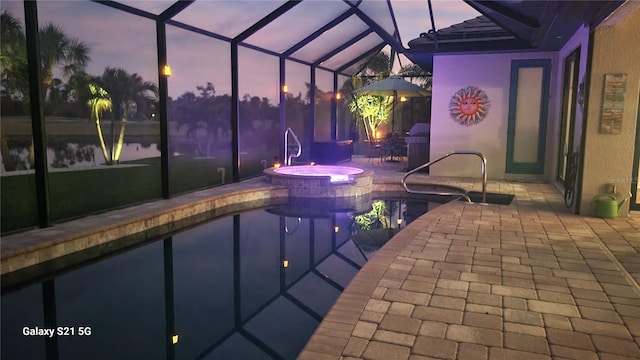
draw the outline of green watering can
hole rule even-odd
[[[623,200],[619,203],[614,195],[610,194],[600,194],[593,197],[592,203],[595,207],[595,216],[602,218],[616,218],[622,205],[627,201],[628,197]]]

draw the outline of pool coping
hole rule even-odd
[[[184,229],[204,221],[253,208],[284,204],[296,197],[286,186],[269,184],[262,176],[219,187],[216,187],[176,196],[169,199],[161,199],[63,222],[48,228],[37,228],[3,236],[0,245],[0,272],[2,276],[94,248],[98,248],[92,253],[87,253],[87,259],[74,258],[53,266],[55,270],[82,261],[86,261],[105,254],[151,240],[157,237]],[[365,195],[404,191],[398,182],[376,182],[370,184],[372,190]],[[371,181],[369,169],[363,171]],[[440,184],[432,183],[436,188]]]
[[[270,185],[259,178],[255,178],[221,187],[202,190],[162,200],[158,200],[67,221],[48,228],[38,228],[3,236],[0,245],[0,275],[4,275],[85,250],[139,234],[148,233],[143,237],[127,241],[127,246],[146,241],[166,233],[175,232],[206,220],[238,212],[250,208],[280,204],[288,200],[288,188]]]

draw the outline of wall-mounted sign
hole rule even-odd
[[[606,74],[605,76],[601,117],[600,126],[600,132],[606,134],[621,134],[622,130],[622,125],[624,106],[624,97],[626,90],[626,86],[627,74]]]
[[[449,109],[451,117],[460,124],[468,126],[476,124],[480,122],[487,116],[490,105],[490,100],[484,91],[477,87],[473,86],[468,86],[457,91],[452,97],[449,104]]]

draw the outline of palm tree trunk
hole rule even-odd
[[[114,160],[116,163],[119,162],[119,158],[121,153],[124,137],[127,120],[126,118],[123,118],[118,139]]]
[[[106,163],[109,163],[109,159],[107,151],[106,146],[101,128],[100,121],[97,117],[95,122],[98,135],[102,152],[104,158]]]
[[[90,100],[89,104],[90,110],[89,119],[94,121],[96,126],[97,134],[99,139],[101,150],[106,164],[110,163],[109,162],[109,157],[107,151],[103,133],[101,128],[100,119],[101,112],[100,99],[95,99]]]
[[[7,141],[6,136],[2,136],[0,140],[0,149],[4,165],[5,171],[13,171],[17,170],[17,167],[11,156]]]
[[[114,164],[115,158],[114,158],[115,138],[115,115],[112,115],[110,127],[111,133],[110,154],[110,156],[109,165]]]
[[[375,136],[374,129],[371,123],[370,119],[363,117],[363,121],[365,130],[365,132],[369,141],[371,141],[375,140]]]
[[[35,169],[35,159],[34,140],[32,136],[31,141],[31,143],[29,149],[29,159],[30,169]]]

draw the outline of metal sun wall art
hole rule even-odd
[[[484,91],[475,86],[467,86],[457,91],[452,97],[449,104],[449,111],[452,118],[461,125],[471,126],[479,123],[487,116],[490,105],[490,100]]]

